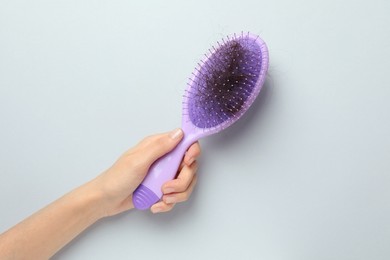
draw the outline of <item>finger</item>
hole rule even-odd
[[[173,208],[175,204],[168,204],[163,201],[161,201],[155,204],[150,208],[151,212],[155,214],[156,213],[165,212],[169,211]]]
[[[175,192],[183,192],[187,189],[191,182],[198,168],[198,166],[197,162],[195,162],[190,166],[185,165],[181,171],[180,172],[176,179],[166,182],[163,186],[162,190],[163,194],[167,194]]]
[[[186,191],[179,193],[175,193],[163,196],[163,201],[167,204],[173,204],[181,202],[187,201],[192,193],[195,186],[197,182],[197,175],[195,175],[191,183]]]
[[[180,141],[183,137],[183,131],[180,129],[176,129],[170,132],[169,132],[148,137],[141,141],[138,146],[146,152],[143,153],[145,159],[151,163],[153,162],[173,149]]]
[[[201,149],[199,143],[200,142],[196,142],[190,146],[185,155],[184,160],[183,160],[185,164],[189,166],[190,165],[199,157],[201,153]]]
[[[189,147],[179,167],[179,171],[181,171],[184,166],[187,165],[191,165],[199,156],[201,152],[199,142],[196,142]]]

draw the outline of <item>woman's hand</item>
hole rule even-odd
[[[135,190],[145,177],[150,166],[158,159],[173,149],[180,141],[183,137],[183,133],[181,129],[176,129],[171,132],[150,136],[141,141],[140,143],[123,154],[111,167],[86,185],[92,185],[94,189],[100,191],[102,196],[103,216],[111,216],[133,208],[132,195]],[[196,159],[200,154],[200,147],[197,142],[189,148],[184,157],[178,172],[177,178],[164,184],[162,188],[163,196],[162,201],[158,202],[150,208],[153,213],[170,211],[176,203],[187,200],[192,192],[196,182],[196,176],[197,166]]]
[[[29,217],[7,231],[0,235],[0,259],[48,259],[56,252],[89,226],[96,222],[100,218],[113,215],[133,208],[132,195],[134,191],[142,181],[152,163],[175,147],[183,137],[183,132],[178,129],[171,132],[147,137],[136,146],[125,153],[106,171],[91,181],[75,189]],[[197,167],[195,160],[200,154],[199,144],[195,143],[188,150],[184,158],[178,173],[177,179],[168,182],[163,185],[163,201],[156,203],[151,209],[153,213],[171,210],[176,202],[185,201],[190,195],[196,182],[196,171]]]

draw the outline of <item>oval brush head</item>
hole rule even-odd
[[[242,33],[240,36],[227,37],[227,40],[223,39],[223,44],[218,42],[218,48],[213,47],[208,56],[206,53],[206,60],[202,61],[196,69],[188,85],[189,85],[184,98],[183,115],[188,115],[187,119],[191,121],[194,126],[203,129],[204,132],[217,132],[227,127],[236,121],[243,115],[253,102],[257,96],[264,82],[268,66],[268,51],[264,42],[257,36]]]
[[[133,202],[135,207],[139,209],[147,209],[162,198],[161,186],[167,181],[175,177],[184,154],[190,145],[202,137],[219,132],[237,121],[247,110],[258,95],[264,82],[268,68],[268,50],[266,44],[257,36],[242,33],[238,36],[236,35],[222,39],[222,43],[218,42],[216,47],[212,47],[192,74],[183,101],[182,126],[184,133],[184,138],[175,149],[155,162],[149,170],[148,174],[142,183],[133,194]]]

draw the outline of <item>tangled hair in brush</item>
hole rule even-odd
[[[247,109],[251,100],[250,100],[262,70],[262,53],[261,48],[255,38],[242,34],[240,36],[224,39],[222,44],[218,42],[217,48],[213,47],[209,55],[205,54],[206,58],[196,69],[189,83],[190,87],[187,91],[187,110],[190,121],[196,126],[200,128],[211,128],[216,127],[228,120],[240,115],[241,111]]]

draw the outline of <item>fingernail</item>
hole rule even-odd
[[[155,213],[153,214],[158,213],[162,211],[162,208],[158,207],[154,208],[151,209],[152,213]]]
[[[183,131],[179,128],[174,130],[169,134],[169,135],[171,139],[178,139],[183,135]]]
[[[172,197],[165,197],[164,199],[165,203],[170,204],[176,203],[177,201],[177,199],[176,198],[171,196]]]
[[[165,188],[164,190],[164,194],[167,194],[175,192],[174,191],[174,189],[172,188]]]

